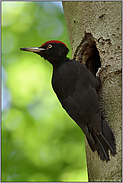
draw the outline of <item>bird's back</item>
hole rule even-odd
[[[83,66],[77,61],[76,61],[71,60],[66,62],[61,65],[55,70],[54,71],[52,81],[52,85],[55,92],[64,109],[65,109],[70,116],[82,129],[83,131],[84,126],[93,122],[93,115],[95,119],[96,117],[95,122],[98,123],[94,125],[94,128],[101,128],[100,125],[101,124],[100,117],[100,112],[98,99],[96,91],[93,87],[91,83],[91,73]],[[99,115],[94,115],[99,112]]]

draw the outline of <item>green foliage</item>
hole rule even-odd
[[[49,40],[56,39],[65,42],[70,49],[70,45],[64,15],[60,7],[52,2],[26,2],[22,1],[18,2],[4,1],[2,3],[2,74],[2,141],[2,181],[59,181],[87,181],[87,176],[84,141],[84,136],[81,130],[62,108],[58,100],[51,87],[52,67],[46,60],[44,60],[35,54],[26,52],[21,52],[20,47],[36,47]]]

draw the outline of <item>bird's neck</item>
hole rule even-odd
[[[65,57],[64,58],[58,59],[52,61],[52,59],[50,62],[53,66],[54,69],[56,69],[61,65],[64,63],[69,61],[69,58]]]

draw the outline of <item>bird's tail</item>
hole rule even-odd
[[[103,117],[101,117],[101,123],[102,133],[101,135],[97,135],[92,128],[90,131],[91,131],[91,134],[95,142],[95,144],[94,144],[87,138],[89,145],[93,152],[94,151],[96,150],[98,152],[98,156],[99,155],[101,160],[106,161],[104,160],[108,161],[110,160],[109,155],[109,149],[110,151],[110,152],[114,157],[116,153],[116,145],[114,136],[112,131],[108,124],[104,121]]]

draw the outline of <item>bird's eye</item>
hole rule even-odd
[[[48,48],[52,48],[52,45],[50,44],[49,43]]]

